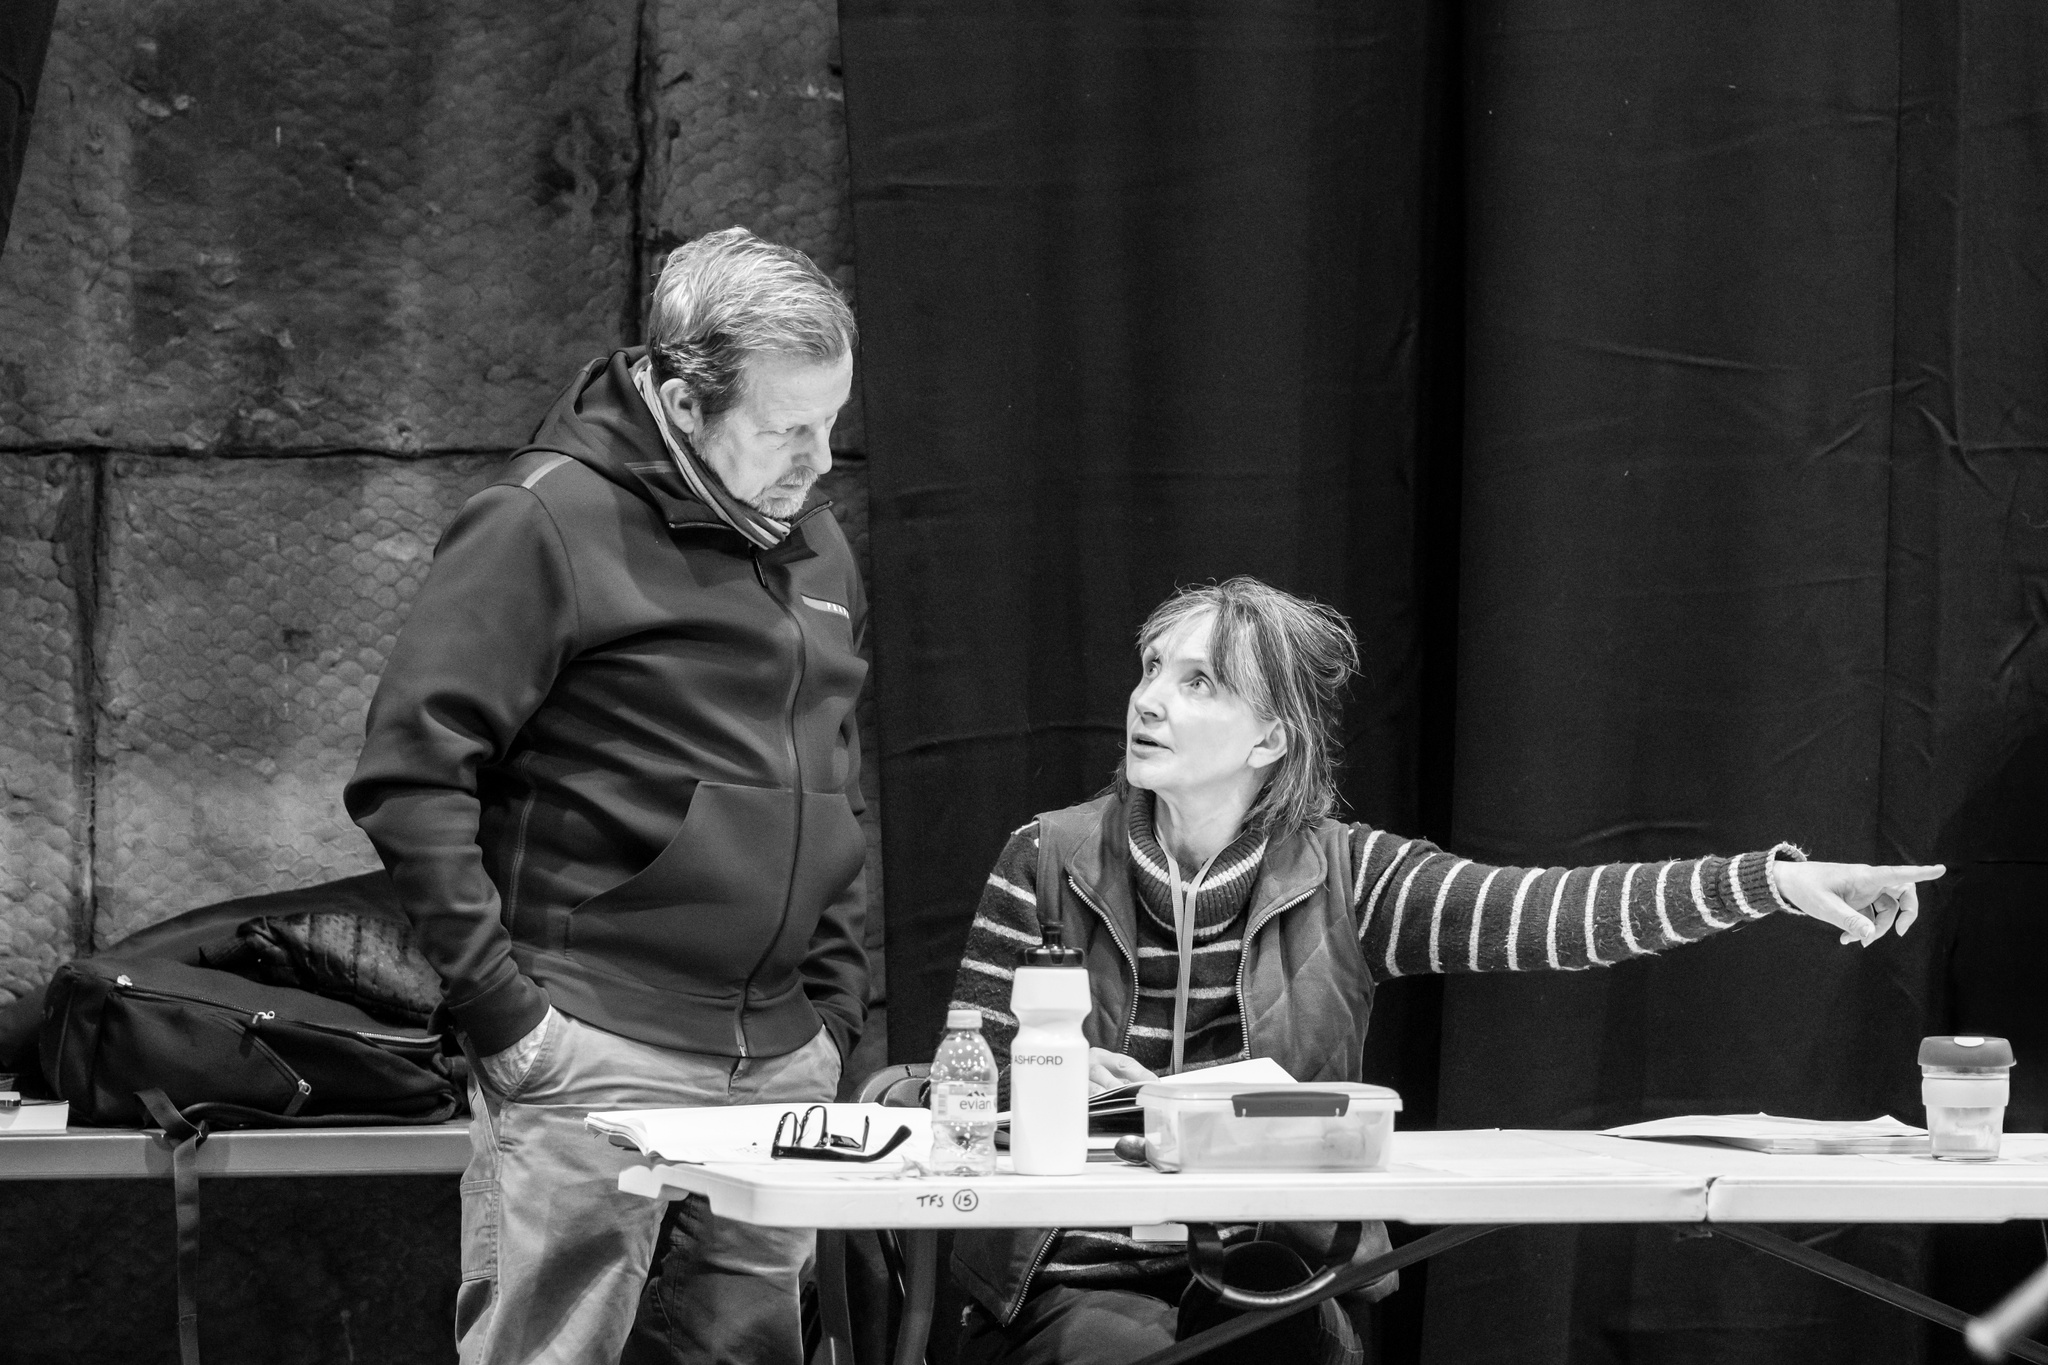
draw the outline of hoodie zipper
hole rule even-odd
[[[734,1020],[736,1041],[740,1058],[751,1056],[745,1031],[745,1012],[754,979],[771,956],[790,918],[803,838],[804,787],[800,752],[796,736],[796,711],[808,665],[802,625],[792,608],[772,589],[758,548],[753,555],[756,578],[766,595],[775,603],[794,633],[796,664],[785,706],[785,745],[791,773],[793,816],[793,843],[781,913],[775,930],[765,944],[761,954],[743,982]]]
[[[1139,983],[1135,956],[1122,939],[1113,920],[1081,887],[1069,871],[1065,874],[1067,885],[1084,904],[1101,919],[1124,959],[1129,972],[1131,991],[1131,1004],[1120,1033],[1118,1051],[1127,1050],[1130,1030],[1134,1025],[1137,1007]],[[1054,1228],[1047,1230],[1029,1264],[1016,1294],[1010,1302],[1004,1321],[1005,1327],[1014,1318],[1028,1294],[1032,1280],[1042,1265],[1062,1229]]]
[[[1241,1057],[1250,1058],[1250,1025],[1245,997],[1245,974],[1255,935],[1271,919],[1306,900],[1315,893],[1316,888],[1312,886],[1294,897],[1262,912],[1249,922],[1244,935],[1236,977],[1235,994],[1238,1006],[1242,1041]]]

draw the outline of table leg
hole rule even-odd
[[[1389,1273],[1499,1229],[1497,1225],[1468,1225],[1441,1228],[1380,1257],[1346,1270],[1321,1290],[1292,1307],[1248,1312],[1146,1357],[1133,1365],[1179,1365],[1299,1312],[1308,1311],[1325,1300],[1365,1286]]]
[[[1961,1333],[1969,1323],[1969,1315],[1946,1304],[1761,1227],[1741,1224],[1710,1223],[1702,1225],[1706,1231],[1764,1252]],[[2007,1346],[2009,1353],[2024,1360],[2048,1365],[2048,1348],[2030,1340],[2017,1340]]]
[[[852,1336],[847,1286],[847,1239],[851,1234],[845,1230],[827,1229],[817,1233],[816,1269],[823,1340],[809,1365],[853,1365]]]
[[[905,1259],[905,1294],[894,1356],[895,1365],[923,1365],[934,1309],[938,1232],[929,1228],[898,1231]]]
[[[1992,1309],[1969,1323],[1965,1330],[1965,1337],[1971,1348],[1982,1360],[2001,1360],[2009,1352],[2009,1342],[2022,1339],[2048,1314],[2048,1265],[2044,1265]]]

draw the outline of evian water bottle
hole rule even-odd
[[[933,1061],[929,1077],[929,1106],[932,1116],[932,1171],[943,1176],[991,1175],[995,1169],[994,1131],[996,1127],[998,1072],[992,1053],[981,1032],[982,1018],[978,1008],[950,1009],[944,1036]]]
[[[1021,1175],[1075,1175],[1085,1168],[1087,1151],[1088,1045],[1081,1029],[1090,1007],[1089,981],[1078,950],[1065,946],[1063,925],[1049,922],[1042,925],[1042,946],[1029,952],[1013,978],[1012,1008],[1020,1023],[1011,1050],[1011,1150],[1014,1170]]]

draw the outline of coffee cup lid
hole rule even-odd
[[[2005,1038],[1979,1035],[1926,1036],[1920,1045],[1918,1060],[1921,1066],[1953,1067],[1986,1069],[2014,1066],[2014,1058],[2009,1042]]]

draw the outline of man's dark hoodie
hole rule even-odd
[[[365,747],[344,799],[386,864],[457,1022],[484,1055],[511,1046],[542,1020],[549,1002],[580,1021],[655,1045],[727,1056],[775,1056],[800,1048],[824,1025],[845,1055],[861,1030],[865,993],[863,843],[854,703],[867,668],[858,653],[867,607],[849,544],[826,508],[806,512],[778,546],[761,550],[687,491],[629,374],[637,349],[591,363],[499,477],[467,503],[446,531],[370,707]]]

